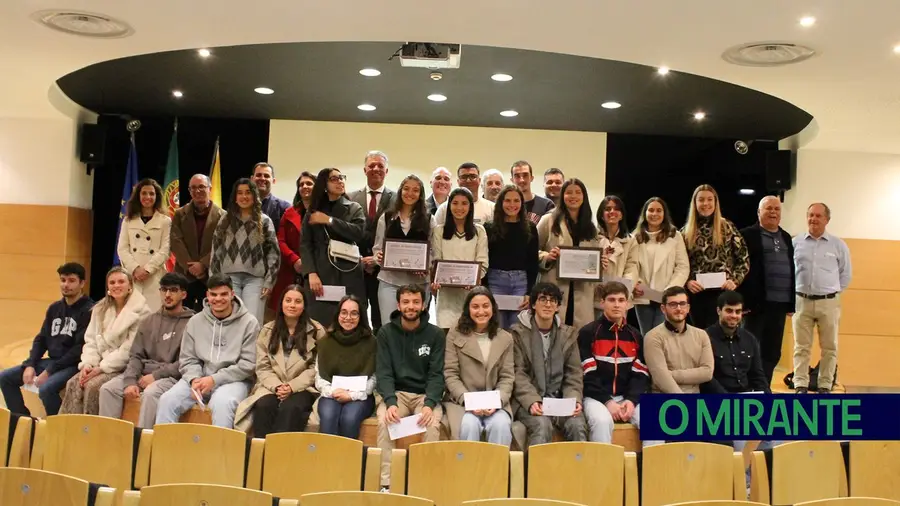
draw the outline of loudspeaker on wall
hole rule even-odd
[[[796,152],[788,150],[780,150],[767,152],[766,161],[766,186],[768,191],[774,191],[778,192],[790,190],[792,186],[792,180],[796,170]]]
[[[80,162],[90,165],[100,165],[104,164],[106,145],[106,127],[101,125],[93,124],[83,124],[81,132]]]

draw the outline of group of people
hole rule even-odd
[[[293,204],[271,195],[276,173],[270,164],[257,164],[252,177],[237,180],[224,210],[209,201],[209,178],[195,174],[190,183],[191,201],[169,219],[162,208],[159,184],[143,179],[135,188],[119,235],[120,264],[106,274],[106,296],[95,304],[83,294],[85,267],[70,262],[58,270],[63,299],[51,305],[26,362],[0,373],[0,387],[11,411],[27,413],[19,387],[36,386],[47,413],[87,413],[120,418],[125,399],[141,399],[139,427],[176,422],[193,405],[209,406],[214,425],[244,430],[259,438],[273,432],[301,431],[316,420],[320,431],[357,439],[362,421],[376,413],[380,448],[393,448],[388,426],[414,414],[428,441],[439,439],[441,423],[454,438],[512,444],[514,420],[524,425],[528,445],[550,442],[556,428],[569,440],[611,442],[614,422],[640,423],[640,395],[650,392],[680,393],[768,391],[780,353],[785,315],[794,314],[794,384],[798,393],[808,392],[809,347],[817,324],[822,350],[817,390],[829,392],[835,375],[840,294],[850,282],[851,268],[847,244],[825,231],[831,211],[819,202],[807,208],[808,231],[793,238],[780,227],[781,203],[777,196],[761,199],[757,225],[740,230],[721,215],[718,194],[707,184],[695,189],[686,225],[678,231],[662,198],[648,198],[632,232],[627,229],[624,203],[617,196],[604,197],[594,216],[584,183],[553,168],[544,173],[545,196],[532,194],[533,170],[527,161],[514,162],[507,186],[469,162],[458,167],[456,190],[445,167],[434,170],[427,199],[424,181],[413,174],[404,178],[396,192],[384,187],[389,158],[381,151],[365,154],[366,188],[346,194],[344,173],[334,167],[298,176]],[[442,288],[429,273],[382,270],[386,239],[428,242],[431,259],[480,262],[478,286]],[[603,273],[598,280],[559,279],[556,266],[562,248],[600,248]],[[466,393],[497,390],[500,407],[466,410]],[[566,416],[544,416],[543,403],[546,398],[575,399],[575,410]],[[495,295],[522,297],[518,309],[499,310]],[[385,450],[381,482],[387,483],[391,453]],[[323,297],[329,287],[343,287],[343,297]],[[170,252],[176,257],[175,272],[164,272]],[[627,314],[633,307],[639,326],[628,325]],[[719,274],[720,286],[707,286],[710,274]],[[358,246],[359,258],[347,253],[346,244]],[[428,322],[433,298],[437,325]]]

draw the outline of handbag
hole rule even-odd
[[[328,233],[327,229],[324,229],[328,242],[328,251],[329,260],[334,268],[342,272],[350,272],[356,268],[359,264],[361,259],[359,248],[356,244],[348,243],[332,239]],[[349,270],[340,269],[335,263],[336,259],[340,259],[348,262],[355,263],[354,267]]]

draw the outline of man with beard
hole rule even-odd
[[[426,428],[424,439],[427,442],[438,441],[440,421],[442,414],[441,401],[445,386],[443,373],[444,363],[445,336],[440,328],[428,322],[428,315],[423,311],[424,289],[417,285],[406,285],[398,288],[397,295],[398,310],[391,315],[391,321],[382,326],[377,335],[376,372],[376,387],[384,402],[377,407],[378,431],[378,445],[382,450],[382,464],[381,481],[382,487],[388,487],[390,474],[390,461],[394,443],[390,438],[388,426],[399,422],[401,418],[419,414],[418,426]]]
[[[179,369],[179,356],[183,331],[194,311],[182,305],[187,295],[188,281],[182,274],[168,273],[161,278],[159,290],[164,303],[159,310],[142,321],[130,351],[130,359],[123,373],[104,384],[100,390],[99,415],[120,419],[123,409],[124,399],[141,399],[141,406],[137,427],[151,430],[155,421],[160,396],[174,386],[181,376]]]
[[[444,167],[437,167],[434,171],[430,182],[432,193],[426,200],[426,207],[430,214],[434,216],[439,206],[446,201],[452,187],[450,172]]]
[[[282,217],[291,204],[285,200],[279,198],[271,193],[272,185],[276,183],[274,167],[265,162],[261,162],[254,165],[252,178],[257,187],[263,213],[269,216],[277,233]]]

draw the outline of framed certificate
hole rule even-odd
[[[598,248],[585,248],[559,247],[559,257],[557,260],[557,278],[565,280],[601,281],[602,276],[602,249]]]
[[[394,239],[385,239],[382,250],[383,252],[383,259],[381,269],[389,271],[423,272],[428,270],[428,258],[430,247],[428,241],[414,241]]]
[[[433,273],[433,281],[444,287],[462,287],[477,286],[479,283],[479,277],[481,266],[481,262],[471,261],[460,261],[436,260]]]

